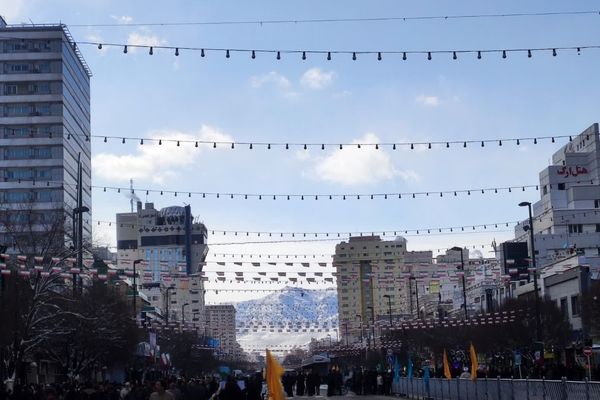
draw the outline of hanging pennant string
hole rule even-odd
[[[345,23],[378,22],[411,21],[451,20],[470,19],[476,19],[538,17],[567,16],[587,16],[585,15],[597,16],[600,12],[599,10],[582,10],[580,11],[568,11],[546,12],[501,13],[468,14],[446,15],[397,16],[373,17],[342,18],[292,19],[250,20],[195,21],[179,22],[143,22],[113,23],[83,24],[69,24],[68,26],[72,28],[77,27],[83,27],[102,28],[107,27],[116,28],[139,27],[150,27],[154,26],[167,27],[178,27],[212,25],[216,26],[223,25],[257,25],[261,27],[265,25],[302,24]]]
[[[413,56],[426,56],[426,60],[432,60],[434,55],[441,55],[450,56],[453,60],[457,60],[459,55],[474,55],[480,60],[483,54],[498,54],[505,60],[508,54],[513,53],[525,54],[530,58],[536,53],[547,53],[557,56],[559,52],[575,52],[579,55],[584,50],[600,49],[600,45],[553,46],[549,47],[465,49],[443,50],[343,50],[336,49],[326,50],[294,49],[269,49],[226,47],[200,47],[161,45],[149,45],[125,43],[116,43],[92,41],[81,41],[76,44],[95,46],[99,49],[110,47],[120,48],[125,55],[129,49],[133,48],[146,50],[150,56],[157,50],[165,50],[173,53],[177,56],[186,51],[193,52],[199,52],[201,57],[205,57],[211,53],[217,53],[229,60],[235,53],[247,55],[252,59],[257,58],[259,54],[275,55],[276,60],[281,60],[283,55],[294,55],[305,61],[309,55],[323,57],[329,62],[336,56],[350,57],[355,62],[360,56],[374,56],[380,61],[386,56],[400,56],[404,61]]]

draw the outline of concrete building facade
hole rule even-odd
[[[380,337],[384,325],[389,325],[389,320],[396,321],[411,319],[411,314],[416,316],[416,300],[412,300],[415,293],[411,291],[412,280],[424,267],[432,264],[432,251],[406,251],[407,240],[399,236],[394,240],[384,241],[378,236],[362,236],[360,237],[351,237],[348,242],[342,242],[337,245],[334,260],[338,282],[338,310],[341,341],[350,343],[369,342]]]
[[[535,241],[536,259],[538,267],[548,264],[577,253],[586,257],[586,264],[590,265],[594,279],[599,278],[600,258],[600,146],[599,125],[595,123],[575,137],[555,153],[552,158],[552,164],[541,171],[539,175],[539,186],[540,198],[533,206],[533,226]],[[529,241],[529,233],[524,228],[530,224],[526,219],[515,227],[515,241]]]
[[[151,305],[160,308],[165,318],[170,323],[193,323],[202,335],[206,319],[204,304],[204,283],[199,273],[202,269],[208,252],[206,227],[202,222],[194,221],[190,207],[168,207],[156,210],[153,203],[146,203],[144,209],[139,201],[135,212],[117,214],[117,259],[120,268],[131,270],[136,260],[136,272],[139,277],[140,290],[147,296]]]
[[[230,304],[221,304],[217,305],[206,305],[207,331],[208,337],[218,340],[218,346],[217,350],[221,357],[226,358],[240,358],[242,355],[242,350],[236,339],[236,327],[235,322],[236,314],[236,310],[234,306]]]
[[[91,73],[65,25],[7,25],[0,16],[0,175],[0,201],[7,211],[1,216],[5,226],[0,235],[0,243],[12,248],[19,233],[18,226],[32,223],[34,232],[42,233],[55,224],[60,225],[70,232],[72,210],[76,207],[77,189],[77,159],[81,158],[83,187],[82,206],[92,209],[91,196],[90,87]],[[83,234],[86,239],[91,238],[91,225],[89,216],[84,216]],[[18,227],[12,231],[6,228],[6,223]]]

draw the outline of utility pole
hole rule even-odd
[[[532,208],[530,202],[522,202],[518,205],[522,207],[526,206],[528,207],[529,217],[529,226],[531,249],[531,258],[534,280],[535,301],[536,323],[536,338],[538,342],[542,341],[541,325],[540,302],[540,297],[538,285],[537,272],[534,241],[534,232],[533,225]]]
[[[136,302],[137,298],[137,285],[136,278],[137,276],[136,265],[144,261],[143,259],[138,259],[133,261],[133,283],[132,287],[133,293],[133,313],[134,319],[138,320],[137,319],[137,306]]]

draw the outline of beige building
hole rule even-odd
[[[230,304],[220,304],[218,305],[206,305],[206,322],[207,336],[217,340],[219,344],[217,351],[221,358],[239,358],[242,354],[241,348],[236,339],[236,323],[235,325],[236,310],[234,306]]]
[[[381,335],[382,327],[389,325],[390,316],[393,323],[411,318],[411,298],[411,290],[414,279],[421,269],[432,264],[432,251],[409,252],[406,248],[406,239],[399,237],[390,241],[384,241],[378,236],[367,236],[365,237],[351,237],[348,242],[342,242],[337,245],[334,260],[338,281],[338,309],[341,339],[342,343],[370,342],[374,336],[376,340]],[[416,316],[416,304],[413,304],[412,313]]]

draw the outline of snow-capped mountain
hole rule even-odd
[[[286,287],[281,290],[258,299],[236,303],[236,314],[237,340],[244,349],[261,348],[277,346],[284,346],[305,345],[313,338],[317,339],[324,338],[329,334],[335,341],[338,324],[338,313],[337,294],[336,289],[316,290],[294,287]]]

